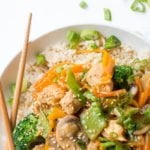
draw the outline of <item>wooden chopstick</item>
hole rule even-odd
[[[28,46],[30,31],[31,24],[32,18],[32,13],[30,13],[28,19],[28,20],[25,36],[23,47],[21,54],[19,65],[18,73],[16,82],[16,86],[14,94],[13,101],[11,116],[10,120],[11,122],[12,130],[13,130],[16,124],[17,115],[18,111],[19,102],[21,93],[22,85],[22,84],[24,73],[25,66],[27,54],[28,52]]]
[[[5,101],[4,95],[2,90],[1,81],[0,82],[0,106],[1,112],[4,122],[6,132],[9,148],[9,150],[15,150],[14,147],[12,135],[11,125],[9,119],[9,117]]]

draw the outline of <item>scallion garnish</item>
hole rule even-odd
[[[46,59],[44,55],[42,54],[37,54],[36,57],[36,64],[39,65],[45,65],[46,63]]]
[[[136,0],[132,3],[131,8],[132,10],[138,12],[145,12],[146,10],[145,6],[141,0]]]
[[[104,19],[107,21],[111,21],[112,19],[111,13],[110,9],[106,8],[104,8]]]
[[[66,36],[69,43],[69,46],[72,50],[72,48],[76,48],[76,47],[78,44],[80,40],[80,36],[79,33],[78,33],[74,31],[70,30],[71,31],[68,31]]]
[[[86,9],[88,6],[86,2],[85,1],[81,1],[79,5],[82,9]]]

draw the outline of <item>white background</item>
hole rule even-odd
[[[28,12],[32,12],[33,16],[31,32],[30,41],[36,38],[44,33],[63,26],[75,24],[88,23],[92,23],[107,24],[122,28],[141,35],[145,39],[150,41],[150,7],[144,14],[131,11],[130,6],[133,0],[85,0],[88,4],[88,9],[84,10],[79,7],[80,0],[0,0],[0,43],[0,75],[6,66],[14,56],[18,53],[21,48],[23,42],[25,25],[27,20]],[[112,13],[112,22],[108,22],[103,19],[103,8],[110,8]]]

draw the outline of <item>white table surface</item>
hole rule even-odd
[[[21,48],[23,41],[24,35],[24,31],[27,19],[28,12],[32,12],[33,14],[32,26],[30,40],[32,40],[36,38],[44,33],[63,26],[75,24],[97,23],[102,24],[107,24],[126,29],[132,32],[135,32],[140,35],[147,40],[150,41],[150,7],[145,14],[134,12],[130,10],[130,6],[133,0],[85,0],[89,5],[88,9],[84,10],[79,7],[80,0],[1,0],[0,9],[0,16],[1,20],[0,31],[0,75],[4,69],[13,57],[18,53]],[[103,8],[110,8],[112,13],[112,22],[108,22],[103,19]]]

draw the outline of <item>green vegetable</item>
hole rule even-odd
[[[119,111],[121,115],[120,119],[124,126],[127,131],[128,129],[128,133],[132,133],[136,128],[136,122],[134,120],[134,115],[138,113],[139,109],[138,108],[130,107],[129,106],[125,108],[127,109],[122,108],[124,109],[119,108]]]
[[[71,70],[70,68],[67,73],[67,77],[66,81],[68,86],[72,91],[77,98],[79,98],[79,100],[83,103],[81,104],[85,104],[85,98],[82,93],[83,93],[82,90],[82,89],[80,85],[76,79],[72,71]]]
[[[66,36],[69,43],[69,46],[72,50],[72,48],[76,48],[76,47],[78,44],[80,40],[80,35],[76,32],[71,30],[69,31],[68,31]]]
[[[114,73],[113,77],[116,89],[117,88],[124,88],[128,90],[130,86],[131,83],[132,85],[133,81],[133,70],[130,66],[124,65],[120,65],[122,66],[115,66]]]
[[[81,115],[80,118],[81,124],[83,128],[85,131],[85,132],[89,138],[89,139],[93,140],[97,138],[97,137],[105,127],[106,125],[106,118],[102,111],[100,104],[97,102],[93,102],[88,110],[84,111]]]
[[[85,41],[88,40],[96,40],[100,38],[100,33],[98,31],[90,29],[84,29],[86,30],[82,30],[80,34],[81,39]]]
[[[103,148],[108,148],[114,146],[115,146],[115,142],[109,141],[101,144]]]
[[[28,115],[22,120],[21,120],[15,128],[13,132],[14,143],[16,147],[16,150],[27,150],[31,149],[31,148],[33,145],[33,143],[38,143],[36,142],[42,143],[44,142],[43,138],[39,136],[39,132],[37,128],[38,119],[39,118],[34,115],[34,114],[30,114]],[[41,139],[40,140],[40,141],[37,140]]]
[[[83,141],[79,139],[77,139],[76,143],[78,144],[81,150],[86,150],[86,143]]]
[[[104,8],[104,19],[107,21],[111,21],[112,20],[111,13],[110,9],[106,8]]]
[[[121,41],[115,36],[113,35],[109,37],[106,39],[106,41],[104,47],[107,49],[109,49],[117,47],[121,45]]]
[[[42,130],[41,135],[41,136],[45,138],[49,135],[48,134],[51,130],[48,120],[45,113],[42,111],[41,111],[39,115],[38,124],[37,123],[37,128]]]
[[[16,85],[17,84],[13,83],[10,85],[10,91],[12,95],[13,95],[15,91]]]
[[[82,9],[86,9],[88,6],[86,2],[85,1],[81,1],[79,5]]]
[[[45,65],[46,63],[46,59],[44,55],[42,54],[37,54],[36,57],[36,64],[39,65]]]
[[[99,47],[95,44],[97,43],[91,43],[88,45],[89,49],[97,49]]]
[[[28,86],[28,82],[27,79],[24,78],[22,84],[22,88],[21,92],[23,92],[23,93],[27,91]]]
[[[132,2],[131,8],[133,11],[140,12],[145,12],[146,10],[145,6],[141,0],[134,0],[133,4]]]
[[[12,107],[13,102],[13,98],[11,96],[7,101],[10,107],[11,105]]]
[[[143,59],[141,60],[137,58],[138,59],[135,59],[132,63],[133,68],[138,71],[138,70],[143,71],[148,70],[146,69],[150,69],[150,60],[148,59]]]
[[[99,98],[95,97],[92,93],[93,92],[87,91],[85,91],[83,95],[83,96],[89,100],[94,102],[95,101],[99,101]]]

